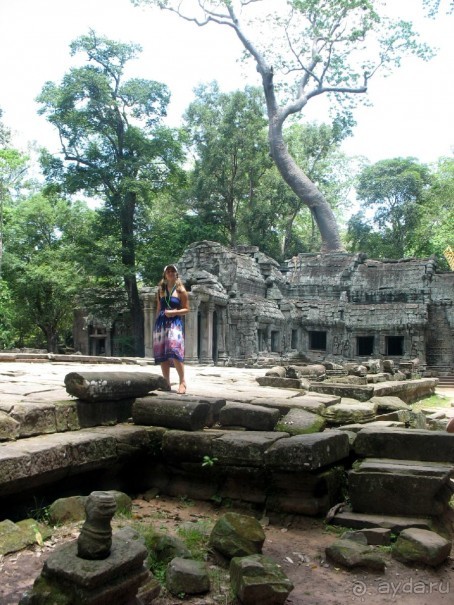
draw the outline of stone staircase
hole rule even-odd
[[[445,366],[436,366],[432,365],[427,367],[427,371],[430,372],[431,376],[437,377],[439,381],[438,386],[442,388],[454,388],[454,371],[451,367]]]
[[[357,435],[353,448],[355,455],[359,458],[348,475],[348,490],[351,508],[336,515],[335,523],[352,527],[352,519],[366,524],[369,516],[374,518],[374,523],[386,527],[390,526],[389,518],[409,518],[413,527],[416,519],[420,528],[425,521],[429,524],[443,519],[450,509],[449,505],[454,489],[454,435],[441,431],[363,428]]]

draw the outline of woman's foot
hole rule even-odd
[[[184,381],[180,383],[177,392],[179,394],[185,394],[186,392],[186,384]]]

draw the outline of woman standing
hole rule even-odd
[[[156,319],[153,331],[153,349],[155,364],[160,363],[162,374],[170,386],[170,368],[175,366],[179,379],[179,385],[177,393],[182,394],[186,393],[186,385],[184,373],[184,333],[182,317],[189,312],[189,303],[188,294],[178,275],[177,267],[171,263],[164,268],[163,277],[159,283],[159,289],[157,295]]]

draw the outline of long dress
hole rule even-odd
[[[156,319],[153,330],[153,353],[156,365],[169,360],[173,366],[173,360],[184,361],[184,328],[182,318],[178,315],[170,317],[166,317],[164,313],[165,309],[177,309],[181,308],[181,302],[179,298],[171,295],[166,291],[167,296],[160,297],[160,310]]]

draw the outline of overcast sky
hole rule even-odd
[[[69,52],[69,43],[92,28],[99,34],[125,42],[138,42],[143,48],[143,52],[134,64],[134,75],[167,83],[172,93],[169,117],[174,126],[178,124],[182,113],[193,98],[193,89],[197,84],[217,79],[224,91],[242,88],[247,84],[261,85],[254,68],[247,71],[236,62],[241,50],[240,43],[229,28],[215,26],[200,28],[180,20],[176,16],[155,10],[136,8],[127,0],[0,0],[0,108],[4,110],[3,121],[13,132],[15,145],[23,148],[32,140],[54,152],[59,151],[57,134],[43,117],[37,115],[38,104],[34,101],[47,80],[59,83],[72,62]],[[439,55],[428,63],[409,59],[391,78],[372,80],[369,90],[369,97],[374,106],[361,109],[356,115],[358,124],[353,137],[343,145],[349,155],[365,155],[371,162],[399,156],[413,156],[424,162],[433,162],[442,156],[452,154],[454,146],[454,121],[453,117],[454,77],[453,63],[454,55],[454,17],[444,17],[424,23],[424,39],[440,48]],[[392,7],[397,8],[405,18],[413,17],[420,24],[419,0],[393,0]]]

